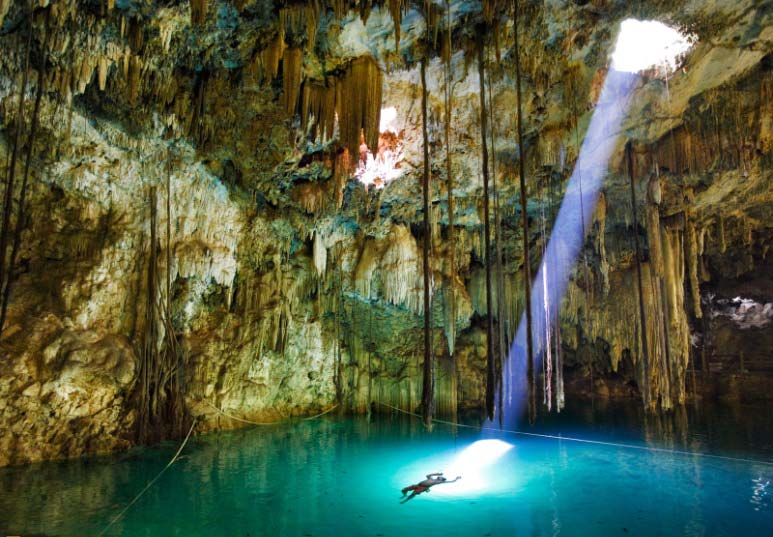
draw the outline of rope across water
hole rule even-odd
[[[440,419],[433,418],[433,422],[458,427],[519,435],[588,444],[600,445],[604,446],[678,455],[708,458],[743,463],[773,466],[773,461],[767,461],[696,452],[621,443],[595,440],[564,436],[535,433],[491,427],[468,425]],[[421,419],[420,415],[379,401],[379,404],[398,412]]]
[[[124,507],[97,536],[100,537],[106,533],[128,510],[133,505],[137,502],[143,494],[152,487],[165,472],[170,467],[173,465],[186,445],[193,431],[196,424],[196,420],[195,418],[185,438],[175,454],[166,466],[133,498],[131,502]]]
[[[253,425],[262,426],[272,426],[277,425],[291,421],[291,419],[286,418],[273,422],[258,422],[238,417],[227,413],[222,410],[208,401],[204,401],[207,405],[220,414],[236,421]],[[330,408],[320,413],[310,417],[300,418],[303,421],[309,421],[320,417],[336,409],[340,405],[336,404]]]
[[[197,421],[195,418],[186,436],[173,457],[161,471],[150,481],[146,485],[109,523],[97,536],[100,537],[104,535],[161,477],[176,461],[186,445],[195,427]],[[268,423],[255,422],[230,415],[224,412],[210,403],[205,401],[210,406],[221,414],[231,419],[253,425],[261,425],[265,426],[282,424],[290,420],[284,419],[276,422]],[[309,417],[301,418],[302,421],[309,421],[320,417],[334,410],[339,405],[337,404],[332,407],[318,414]]]

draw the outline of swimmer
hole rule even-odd
[[[461,479],[461,476],[457,476],[454,480],[449,481],[447,478],[443,477],[443,472],[439,473],[432,473],[427,475],[426,479],[417,484],[406,487],[402,490],[403,497],[405,497],[408,491],[412,491],[411,495],[404,499],[401,503],[404,503],[418,495],[424,492],[428,492],[432,486],[440,484],[452,483]]]

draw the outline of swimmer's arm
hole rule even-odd
[[[457,476],[455,479],[441,482],[437,484],[446,484],[453,483],[461,479],[461,476]]]

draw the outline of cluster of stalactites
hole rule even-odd
[[[253,80],[259,83],[266,83],[278,77],[281,62],[283,85],[283,106],[289,115],[300,111],[302,123],[322,140],[333,139],[336,117],[338,118],[340,143],[353,155],[357,154],[363,133],[367,145],[372,148],[377,147],[382,95],[383,76],[375,60],[369,57],[355,58],[341,76],[329,76],[322,80],[303,80],[303,66],[304,52],[297,37],[305,31],[307,47],[313,48],[319,17],[319,4],[315,2],[310,5],[293,5],[280,9],[279,32],[268,46],[258,53],[249,67]]]
[[[369,148],[378,148],[378,142],[383,84],[383,76],[375,61],[369,57],[362,57],[354,60],[342,77],[336,80],[336,107],[339,123],[339,136],[341,144],[349,150],[350,154],[357,154],[360,143],[360,135],[364,132],[365,142]]]
[[[312,123],[311,127],[317,130],[319,140],[328,140],[332,138],[334,133],[336,114],[336,86],[335,79],[329,79],[322,83],[316,83],[309,81],[304,84],[303,88],[301,104],[301,117],[306,118]]]
[[[393,21],[395,40],[395,49],[399,54],[400,46],[401,25],[402,19],[402,15],[407,9],[409,2],[406,0],[389,0],[388,3],[389,11]]]
[[[353,60],[343,74],[337,77],[331,76],[322,81],[308,79],[302,83],[302,72],[303,52],[296,48],[286,48],[282,53],[283,86],[284,90],[283,104],[287,113],[300,112],[303,125],[311,130],[320,141],[333,139],[337,117],[339,128],[339,142],[352,155],[358,154],[362,134],[369,148],[378,148],[378,140],[382,97],[383,75],[375,61],[369,57],[361,57]],[[272,46],[261,54],[259,61],[265,70],[259,70],[259,78],[278,74],[277,49]]]
[[[309,47],[313,48],[316,38],[317,27],[322,11],[329,8],[337,19],[343,19],[351,8],[357,8],[364,23],[374,4],[379,2],[372,0],[313,0],[306,2],[297,2],[289,0],[285,0],[279,10],[280,26],[292,35],[305,35]],[[402,15],[408,10],[410,4],[409,0],[387,0],[386,4],[394,24],[395,48],[399,53],[400,45]],[[192,27],[204,25],[207,18],[208,0],[190,0],[191,18]],[[432,1],[427,0],[425,11],[437,19],[439,11]],[[429,22],[429,28],[436,28],[438,24]]]
[[[305,40],[308,49],[313,50],[315,45],[320,16],[321,8],[320,3],[316,1],[306,3],[291,5],[279,10],[279,28],[289,42],[296,44]]]

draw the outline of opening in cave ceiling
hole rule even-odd
[[[375,154],[367,145],[363,135],[361,140],[358,165],[354,176],[368,188],[372,186],[377,189],[383,188],[387,184],[401,176],[403,172],[401,165],[403,158],[403,133],[397,128],[397,111],[395,107],[382,108],[379,129],[378,146]]]

